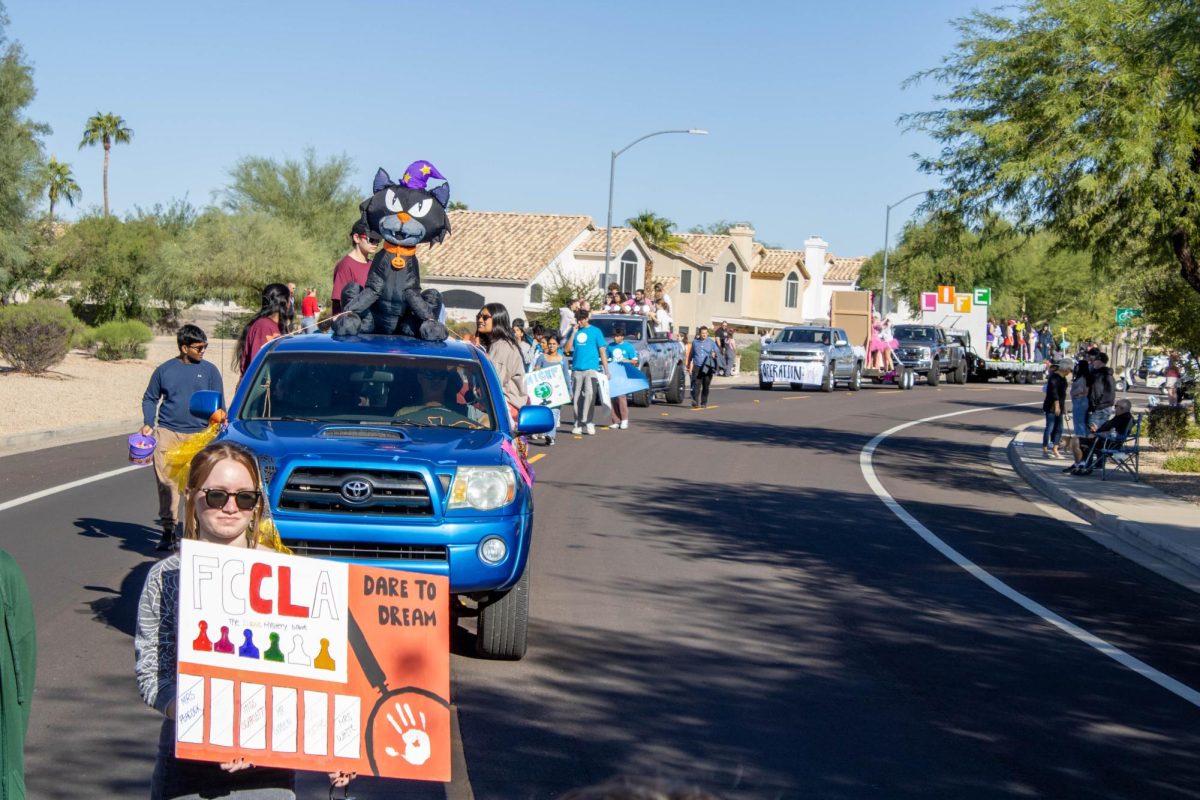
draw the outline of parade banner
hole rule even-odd
[[[649,388],[649,383],[644,375],[634,363],[626,361],[620,362],[610,362],[610,376],[608,391],[610,397],[618,397],[645,390]]]
[[[550,407],[562,406],[571,402],[571,398],[561,366],[555,365],[526,373],[525,380],[527,396],[531,405],[540,405]]]
[[[784,381],[801,384],[816,385],[820,384],[824,379],[825,367],[823,363],[809,362],[805,363],[764,361],[760,365],[760,377],[763,382]]]
[[[222,762],[242,757],[254,764],[324,772],[342,770],[383,777],[450,781],[449,647],[448,578],[186,540],[182,542],[180,561],[176,755],[181,758]]]

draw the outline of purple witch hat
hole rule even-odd
[[[414,189],[425,190],[429,179],[446,180],[436,167],[426,160],[417,160],[407,167],[400,181],[406,187]]]

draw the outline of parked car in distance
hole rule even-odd
[[[842,383],[851,391],[858,391],[862,384],[863,358],[850,344],[844,329],[825,326],[806,325],[785,327],[761,350],[759,370],[759,389],[771,390],[775,382],[787,382],[794,391],[806,385],[815,385],[830,393],[838,383]]]
[[[434,343],[398,336],[329,337],[312,335],[277,339],[264,346],[249,367],[230,403],[227,428],[219,438],[244,445],[257,454],[270,513],[285,543],[295,554],[444,575],[458,600],[451,607],[478,617],[477,653],[488,658],[518,659],[526,652],[530,584],[528,568],[534,521],[532,490],[512,444],[516,435],[548,432],[554,425],[549,409],[533,406],[521,408],[515,425],[510,418],[494,368],[478,348],[459,342]],[[220,401],[216,392],[197,392],[191,403],[191,413],[207,419]]]
[[[917,373],[925,376],[929,385],[936,386],[940,383],[944,374],[947,380],[960,384],[966,383],[969,367],[964,347],[956,341],[951,340],[944,329],[936,325],[913,324],[901,324],[893,327],[893,335],[898,343],[896,355],[902,362]]]
[[[645,407],[650,405],[653,397],[660,392],[668,403],[679,404],[684,400],[685,384],[684,346],[678,340],[656,334],[652,324],[645,316],[631,314],[593,314],[590,319],[591,324],[599,328],[609,344],[613,341],[613,331],[619,327],[625,332],[625,341],[631,344],[637,352],[638,367],[649,382],[649,390],[630,394],[630,405]]]

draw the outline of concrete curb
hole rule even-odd
[[[133,433],[141,429],[142,422],[140,417],[121,420],[109,420],[52,430],[37,431],[0,437],[0,457],[8,456],[40,449],[46,447],[54,447]]]
[[[1181,547],[1160,536],[1145,526],[1128,520],[1099,505],[1073,495],[1043,479],[1026,464],[1015,443],[1019,435],[1027,428],[1042,424],[1034,422],[1015,429],[1007,447],[1008,459],[1013,468],[1026,483],[1042,495],[1061,507],[1133,547],[1156,556],[1193,574],[1200,574],[1200,549]]]

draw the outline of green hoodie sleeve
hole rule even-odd
[[[36,668],[36,634],[32,600],[22,571],[10,554],[0,549],[0,626],[0,762],[0,797],[4,800],[18,800],[25,797],[23,760],[25,736],[29,722]]]

